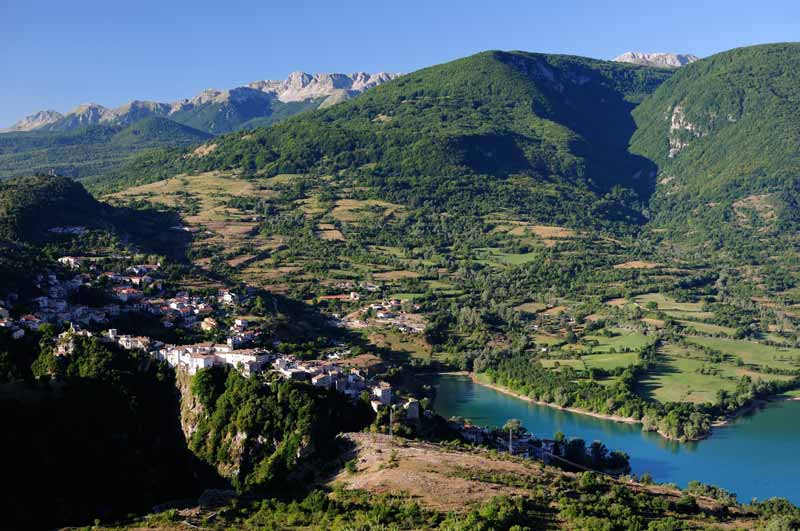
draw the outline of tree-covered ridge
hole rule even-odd
[[[64,132],[36,131],[0,134],[0,178],[51,172],[81,180],[98,178],[114,172],[124,165],[137,153],[156,148],[188,147],[209,139],[212,135],[168,119],[159,117],[148,117],[130,125],[97,125]]]
[[[686,224],[706,236],[723,228],[739,227],[746,230],[793,229],[796,225],[798,195],[796,177],[800,170],[800,152],[798,148],[800,127],[800,43],[786,43],[741,48],[718,54],[682,68],[661,86],[633,112],[638,128],[631,141],[633,151],[655,162],[659,168],[659,186],[652,202],[653,221],[658,224],[672,226],[685,234]]]
[[[364,402],[353,404],[341,393],[317,388],[301,383],[277,380],[265,382],[255,377],[244,377],[236,371],[215,368],[201,371],[191,379],[191,393],[200,405],[196,426],[189,443],[194,453],[231,479],[234,486],[241,491],[269,491],[286,495],[291,473],[298,481],[297,467],[313,455],[330,457],[337,452],[333,438],[338,432],[363,429],[372,419],[372,412]]]
[[[511,52],[488,52],[414,72],[379,87],[342,104],[293,118],[270,128],[228,135],[215,140],[216,147],[201,157],[174,157],[173,172],[230,169],[266,175],[289,173],[353,176],[375,195],[406,203],[420,200],[440,210],[451,209],[454,194],[463,201],[487,198],[485,210],[511,207],[536,218],[564,217],[558,210],[573,210],[583,223],[591,223],[589,212],[602,223],[610,221],[642,221],[636,207],[650,193],[647,177],[653,170],[646,160],[629,154],[626,147],[634,126],[630,113],[635,103],[669,76],[667,71],[573,57]],[[163,175],[163,160],[157,159],[149,165],[155,175]],[[140,179],[148,165],[139,164],[134,178]]]
[[[44,232],[53,227],[97,225],[101,221],[103,206],[92,197],[80,184],[65,177],[39,176],[31,176],[0,181],[0,240],[26,240],[39,238]]]

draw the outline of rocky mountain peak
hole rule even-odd
[[[0,129],[0,132],[12,132],[29,131],[55,122],[64,117],[62,114],[53,110],[43,110],[27,116],[6,129]]]
[[[332,96],[335,92],[344,90],[351,96],[395,78],[401,74],[380,72],[375,74],[360,72],[349,74],[338,73],[310,74],[299,71],[290,73],[285,81],[271,80],[263,80],[254,82],[246,85],[250,88],[273,94],[282,102],[299,101],[314,98]]]
[[[614,58],[613,61],[629,63],[649,66],[673,68],[678,68],[701,59],[695,55],[689,54],[663,53],[647,53],[643,52],[629,51]]]

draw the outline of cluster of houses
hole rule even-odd
[[[191,296],[186,292],[179,292],[169,299],[159,296],[147,297],[144,290],[149,287],[149,292],[162,293],[162,281],[154,277],[161,264],[140,264],[128,268],[125,272],[105,271],[96,275],[97,280],[104,279],[112,285],[110,292],[116,301],[125,305],[130,309],[145,312],[159,317],[164,328],[181,327],[186,328],[199,327],[206,331],[217,329],[217,321],[212,316],[217,306],[234,306],[240,302],[239,295],[228,289],[220,289],[216,297],[205,297]],[[65,256],[58,259],[60,264],[72,269],[79,269],[85,266],[91,272],[95,271],[95,265],[90,259],[83,257]],[[232,337],[237,346],[244,346],[256,337],[249,331],[243,330],[232,330]],[[92,275],[84,274],[84,283],[91,285]],[[96,322],[106,322],[105,318]]]
[[[376,324],[393,327],[398,330],[405,333],[418,334],[424,331],[426,324],[421,315],[407,312],[402,309],[402,302],[399,298],[372,303],[348,315],[338,323],[342,326],[355,329],[368,327],[370,319]],[[414,309],[419,309],[419,305],[414,305]]]
[[[468,423],[452,420],[448,423],[450,428],[457,432],[464,441],[479,445],[488,445],[500,451],[525,458],[541,460],[548,464],[552,458],[564,458],[564,445],[555,440],[539,439],[529,432],[513,433],[509,436],[508,432],[501,432],[484,427],[472,425]]]
[[[48,273],[37,276],[35,285],[43,294],[31,301],[34,307],[30,309],[30,313],[26,313],[16,320],[11,318],[9,310],[16,302],[17,296],[12,294],[8,300],[0,304],[0,327],[11,329],[13,339],[19,339],[25,336],[25,330],[37,330],[45,323],[51,323],[70,322],[82,325],[107,322],[109,317],[118,315],[122,308],[117,304],[108,304],[101,307],[93,307],[77,304],[69,304],[68,299],[69,295],[77,290],[82,286],[90,286],[92,281],[91,275],[83,274],[77,274],[66,280],[60,280],[54,273]]]
[[[380,291],[380,286],[370,282],[365,281],[365,282],[356,283],[355,281],[349,280],[343,280],[345,281],[340,281],[334,284],[334,288],[341,290],[349,291],[354,292],[352,291],[360,288],[368,292],[373,293]]]
[[[282,356],[275,359],[272,364],[275,371],[282,377],[286,379],[306,381],[317,387],[336,390],[356,400],[365,392],[369,394],[371,406],[376,412],[383,407],[392,407],[396,405],[405,410],[406,419],[411,420],[418,419],[420,412],[419,402],[415,399],[406,399],[397,403],[392,387],[388,382],[370,379],[356,368],[347,369],[340,365],[329,360],[298,361],[293,356]]]
[[[76,256],[64,256],[58,259],[58,263],[75,273],[65,279],[49,271],[37,277],[35,286],[42,294],[31,301],[29,311],[16,320],[11,318],[9,309],[17,302],[17,295],[12,294],[7,301],[0,301],[0,328],[10,329],[14,339],[23,338],[26,330],[37,330],[45,323],[59,324],[66,322],[82,327],[106,323],[123,312],[132,311],[144,312],[158,317],[164,327],[200,328],[206,331],[217,329],[218,323],[212,316],[218,307],[234,306],[240,302],[239,295],[228,289],[221,289],[216,297],[197,297],[181,291],[170,298],[165,298],[161,279],[156,278],[161,264],[144,264],[134,265],[121,272],[98,270],[99,259]],[[231,327],[228,345],[231,349],[248,346],[258,337],[259,331],[248,328],[247,323],[239,320]],[[107,293],[107,304],[100,306],[89,306],[70,302],[70,295],[83,288],[100,288]]]
[[[228,365],[239,369],[246,374],[253,374],[260,373],[273,356],[267,350],[255,348],[235,349],[226,344],[217,344],[207,342],[190,345],[168,345],[152,353],[156,358],[165,360],[173,367],[184,369],[190,374],[195,374],[198,370],[221,365]]]
[[[235,349],[225,344],[216,344],[207,342],[188,345],[171,345],[144,336],[120,335],[116,329],[109,329],[97,335],[85,330],[76,330],[73,326],[71,330],[64,332],[57,338],[54,354],[58,356],[69,355],[74,348],[74,337],[79,336],[97,337],[101,342],[115,344],[127,350],[141,351],[157,359],[163,360],[177,369],[184,370],[190,374],[195,374],[198,370],[215,366],[228,365],[237,368],[246,374],[254,374],[262,371],[264,367],[272,358],[270,353],[263,349]]]
[[[14,339],[24,337],[26,328],[36,330],[44,323],[70,323],[70,330],[62,333],[56,340],[54,354],[62,357],[73,352],[77,336],[96,337],[99,341],[133,351],[140,351],[193,375],[199,370],[222,365],[232,366],[246,374],[257,374],[270,369],[286,379],[305,381],[314,386],[338,391],[356,400],[367,394],[375,411],[385,408],[403,409],[407,420],[419,419],[420,405],[416,399],[399,399],[388,382],[372,379],[359,370],[337,362],[339,354],[332,355],[328,360],[300,361],[291,356],[276,356],[261,348],[249,348],[261,333],[245,319],[237,318],[230,327],[225,342],[215,343],[208,342],[185,345],[166,344],[146,336],[120,334],[114,327],[95,334],[83,327],[103,323],[124,311],[144,312],[160,317],[163,326],[198,327],[205,331],[217,330],[216,308],[234,307],[242,301],[232,290],[220,289],[216,297],[198,297],[180,291],[170,298],[165,297],[158,275],[160,264],[142,264],[129,267],[123,272],[98,270],[98,260],[84,257],[65,256],[58,259],[59,264],[75,273],[63,281],[52,271],[38,277],[36,286],[43,294],[32,301],[37,310],[16,320],[12,319],[9,310],[19,298],[14,294],[6,301],[0,301],[0,327],[10,327]],[[115,301],[102,307],[91,307],[69,303],[70,295],[83,287],[100,287]],[[399,299],[371,305],[364,309],[383,320],[399,319],[397,326],[409,331],[418,332],[423,328],[403,324]],[[370,284],[360,286],[368,291],[379,288]],[[358,300],[358,293],[352,292],[347,298]]]

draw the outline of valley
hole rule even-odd
[[[115,122],[85,130],[0,134],[0,154],[29,176],[0,180],[0,232],[6,252],[0,262],[0,362],[4,407],[31,425],[61,406],[59,392],[84,405],[82,390],[96,386],[108,399],[106,416],[139,422],[140,433],[129,444],[114,422],[102,434],[122,456],[160,455],[159,429],[169,427],[175,483],[158,488],[159,469],[135,478],[147,495],[127,506],[124,486],[81,506],[65,491],[49,524],[89,522],[91,514],[129,529],[145,525],[134,516],[170,496],[193,500],[206,488],[226,492],[213,511],[182,502],[149,520],[156,528],[183,529],[186,522],[211,528],[346,529],[346,516],[411,529],[514,529],[513,525],[571,529],[765,529],[770,518],[798,518],[793,425],[800,391],[800,354],[795,167],[796,86],[800,45],[778,44],[737,49],[704,59],[643,57],[657,66],[552,54],[488,51],[379,82],[366,90],[275,122],[215,128],[154,117],[130,125]],[[87,170],[60,177],[39,172],[72,149]],[[159,412],[160,428],[141,419],[153,404],[140,399],[150,387],[170,405]],[[19,437],[32,462],[50,450]],[[81,445],[79,438],[65,438],[65,450]],[[99,136],[96,143],[81,140],[88,130]]]

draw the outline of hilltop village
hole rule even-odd
[[[0,328],[7,328],[14,339],[23,339],[27,331],[39,330],[45,324],[69,326],[54,340],[54,355],[62,356],[70,355],[75,347],[74,337],[95,337],[102,343],[115,345],[125,350],[136,351],[166,362],[175,369],[193,375],[200,370],[218,366],[230,366],[249,376],[275,373],[288,380],[305,381],[316,387],[336,390],[354,399],[367,397],[376,413],[382,407],[397,405],[405,410],[407,419],[419,419],[419,402],[414,398],[398,399],[389,383],[369,377],[368,371],[349,365],[343,358],[351,353],[343,348],[328,354],[325,360],[301,360],[290,354],[279,354],[272,352],[282,341],[268,337],[267,331],[236,313],[252,294],[222,288],[213,296],[197,296],[181,290],[171,294],[164,287],[160,263],[131,265],[121,270],[101,269],[97,258],[62,256],[51,270],[37,276],[35,286],[41,293],[28,303],[15,294],[0,302]],[[186,344],[174,344],[147,336],[120,333],[117,328],[102,328],[125,313],[152,316],[164,330],[179,329],[214,335],[219,341],[202,341]],[[401,319],[398,300],[372,304],[355,314],[373,316],[387,321]],[[340,326],[353,326],[353,321],[345,319],[334,322]],[[418,332],[422,329],[398,325],[402,330]],[[227,329],[220,328],[221,321],[232,322]],[[21,316],[12,318],[12,309]]]

